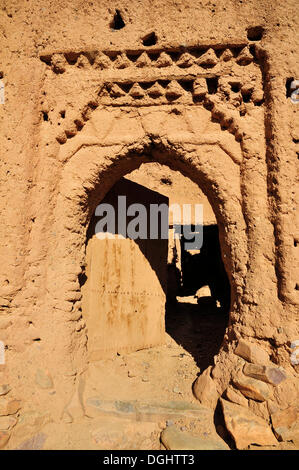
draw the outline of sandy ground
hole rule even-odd
[[[226,316],[216,313],[208,313],[206,309],[201,308],[189,297],[180,297],[178,302],[169,309],[166,316],[166,323],[167,339],[165,345],[103,360],[90,365],[86,382],[85,396],[97,395],[103,399],[134,400],[151,401],[156,400],[160,401],[179,400],[192,402],[196,401],[192,393],[192,384],[200,372],[213,363],[213,358],[217,353],[221,345],[227,321]]]
[[[201,418],[194,416],[192,409],[200,407],[192,392],[192,385],[198,374],[211,364],[221,345],[228,317],[219,311],[209,309],[208,305],[198,305],[194,297],[177,297],[177,303],[167,307],[166,318],[166,343],[162,346],[138,351],[123,355],[119,355],[90,364],[85,376],[82,397],[84,404],[91,400],[100,404],[97,408],[85,407],[85,416],[80,415],[79,407],[71,409],[71,413],[79,414],[72,419],[55,422],[45,416],[40,416],[33,412],[23,416],[14,431],[8,445],[8,449],[87,449],[132,450],[136,449],[155,450],[165,449],[161,441],[161,432],[168,426],[174,425],[178,429],[191,435],[211,440],[211,446],[224,441],[233,449],[234,445],[223,424],[220,413],[205,409]],[[151,407],[152,416],[137,416],[129,409],[136,406]],[[172,407],[176,410],[184,410],[181,417],[166,417],[162,407]],[[293,449],[292,443],[280,443],[277,449]],[[189,408],[190,415],[184,416]],[[115,413],[116,408],[121,412]]]

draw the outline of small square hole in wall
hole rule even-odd
[[[143,45],[148,47],[151,46],[155,45],[157,42],[157,37],[155,33],[153,32],[145,36],[142,40]]]
[[[247,36],[248,40],[253,41],[259,41],[262,39],[264,31],[264,28],[261,26],[256,26],[248,28],[247,32]]]
[[[213,77],[211,78],[207,78],[206,81],[208,89],[209,94],[213,94],[217,93],[218,87],[218,77]]]
[[[110,28],[114,30],[119,30],[125,27],[125,23],[119,10],[116,10],[114,15],[113,19],[110,24]]]
[[[290,88],[292,81],[295,79],[292,77],[290,77],[286,79],[286,96],[288,99],[291,95],[292,93],[291,86]]]
[[[236,83],[234,82],[235,83],[230,83],[231,88],[232,92],[237,93],[240,91],[241,85],[240,83]]]

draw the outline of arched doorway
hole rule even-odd
[[[227,324],[230,305],[230,286],[222,260],[216,219],[207,199],[194,182],[166,166],[155,163],[146,163],[117,182],[107,193],[90,221],[87,237],[85,279],[82,289],[82,313],[87,323],[88,337],[88,357],[91,362],[118,355],[166,344],[168,334],[192,357],[199,367],[199,372],[212,363],[213,357],[219,351]],[[188,205],[194,219],[194,206],[201,204],[203,208],[203,245],[201,249],[185,249],[184,235],[186,227],[174,225],[173,214],[168,210],[179,205],[182,209]],[[127,227],[134,219],[126,214],[132,204],[140,204],[147,212],[145,234],[139,227],[138,238],[133,241],[127,233]],[[151,239],[151,225],[161,221],[162,216],[167,217],[167,239],[163,237],[160,229],[156,239]],[[107,210],[106,204],[113,208],[113,223],[109,229],[109,220],[97,211],[101,206]],[[165,209],[159,213],[158,220],[151,218],[151,209],[155,205]],[[103,226],[100,221],[104,221],[105,233],[99,234],[99,225]]]
[[[97,239],[97,224],[104,218],[92,214],[87,233],[85,279],[82,287],[82,315],[86,323],[88,340],[87,347],[89,367],[86,378],[85,395],[87,400],[122,400],[127,403],[142,399],[148,403],[157,402],[166,403],[172,401],[192,402],[192,382],[213,360],[214,355],[218,353],[228,324],[228,315],[224,315],[213,296],[197,299],[195,293],[208,280],[204,278],[205,268],[198,266],[193,275],[193,285],[188,278],[177,285],[175,294],[171,272],[174,265],[174,250],[181,250],[178,256],[182,259],[185,255],[196,258],[197,254],[184,250],[183,235],[178,240],[166,239],[131,239],[118,222],[123,210],[127,210],[132,203],[143,204],[147,209],[152,204],[165,204],[169,207],[174,203],[203,203],[206,211],[204,230],[217,227],[216,219],[206,197],[190,179],[164,165],[147,162],[115,183],[96,207],[109,203],[115,210],[115,223],[112,230],[105,227],[107,238]],[[208,236],[205,245],[218,249],[212,236]],[[126,208],[119,206],[119,197],[126,197]],[[169,217],[169,232],[173,232],[173,220]],[[122,391],[116,386],[121,376]],[[186,277],[186,271],[181,270],[180,277]],[[150,221],[148,217],[147,235],[150,231]],[[126,217],[128,225],[133,218]],[[156,168],[155,178],[150,177]],[[153,184],[160,179],[161,185]],[[176,303],[171,302],[174,294]],[[211,308],[214,301],[215,311]]]
[[[68,331],[58,345],[53,343],[56,353],[61,349],[61,357],[66,357],[66,362],[62,364],[61,373],[71,367],[81,370],[85,368],[88,361],[88,333],[86,329],[86,321],[82,313],[82,296],[81,287],[84,271],[85,261],[86,236],[90,220],[97,205],[119,179],[139,167],[142,163],[155,162],[166,165],[187,177],[202,189],[213,209],[219,229],[219,237],[224,264],[231,286],[231,316],[238,307],[243,288],[247,257],[246,246],[246,227],[241,204],[240,170],[239,163],[242,157],[240,146],[231,134],[220,130],[219,124],[213,123],[218,128],[218,134],[200,136],[200,128],[195,139],[194,133],[181,135],[175,134],[175,125],[179,130],[185,125],[181,114],[175,114],[173,119],[166,121],[165,125],[170,127],[168,137],[165,129],[162,136],[144,131],[147,127],[155,123],[157,108],[152,113],[149,109],[143,117],[142,125],[135,112],[127,112],[120,116],[118,111],[114,111],[108,116],[110,120],[109,131],[104,140],[99,141],[94,132],[102,126],[107,126],[107,115],[105,110],[95,111],[93,118],[93,138],[90,134],[90,127],[86,126],[81,135],[71,140],[61,148],[60,159],[64,164],[55,213],[54,229],[59,241],[49,251],[47,303],[54,313],[58,308],[65,313],[54,320],[64,328],[66,321]],[[199,110],[200,121],[195,121],[198,125],[203,126],[203,119],[209,119],[209,112]],[[227,140],[221,138],[223,132],[231,144],[231,148],[227,150]],[[130,135],[122,135],[128,127],[132,130]],[[71,348],[73,352],[71,357],[66,355],[65,351]],[[112,125],[111,120],[112,115],[114,120]]]
[[[265,104],[263,91],[268,59],[260,47],[245,40],[244,44],[190,45],[151,49],[91,51],[50,53],[40,58],[46,63],[40,103],[44,118],[41,127],[42,145],[54,174],[52,191],[48,191],[51,208],[45,223],[52,223],[48,247],[41,247],[41,257],[45,260],[45,296],[41,295],[40,305],[50,318],[41,321],[46,332],[43,359],[53,352],[52,373],[57,383],[57,397],[73,391],[89,364],[91,345],[90,330],[82,301],[82,291],[86,258],[86,234],[95,208],[118,180],[147,161],[157,161],[179,171],[200,186],[209,199],[217,220],[222,257],[231,287],[231,310],[223,345],[204,378],[210,379],[218,397],[225,391],[239,365],[236,344],[242,338],[265,345],[273,353],[272,343],[275,339],[276,320],[272,322],[272,314],[276,304],[276,292],[281,290],[280,282],[274,271],[275,245],[269,202],[272,198],[268,175],[271,158],[267,148],[270,133],[265,131],[265,110],[271,100],[269,87],[265,87]],[[215,286],[208,284],[220,305],[229,303]],[[189,275],[185,256],[184,284]],[[196,286],[184,285],[186,291]],[[49,323],[53,334],[48,334]]]

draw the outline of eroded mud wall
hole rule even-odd
[[[1,295],[0,338],[5,344],[6,364],[1,366],[1,382],[12,385],[11,396],[22,400],[22,405],[52,408],[59,417],[73,392],[76,375],[86,366],[87,342],[84,320],[81,315],[79,276],[82,270],[86,229],[97,198],[104,196],[115,181],[141,164],[140,154],[167,164],[183,172],[201,186],[216,214],[230,278],[234,291],[234,304],[224,350],[219,357],[214,375],[220,393],[229,379],[234,363],[232,352],[236,341],[242,337],[263,347],[277,364],[285,367],[290,376],[288,384],[276,392],[276,402],[285,405],[298,397],[296,382],[299,367],[290,363],[291,342],[298,339],[298,235],[296,227],[296,166],[298,162],[298,107],[287,97],[286,86],[290,79],[298,79],[298,18],[295,1],[291,0],[281,5],[267,1],[189,2],[100,2],[10,1],[2,1],[0,15],[0,72],[5,88],[5,103],[0,105],[1,141]],[[40,374],[49,374],[58,388],[49,405],[49,391],[38,385]],[[154,115],[148,108],[155,96],[163,108]],[[122,13],[123,25],[112,23],[116,8]],[[141,88],[148,81],[149,88]]]

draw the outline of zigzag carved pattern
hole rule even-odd
[[[105,70],[110,69],[120,70],[129,68],[133,68],[137,69],[150,67],[159,68],[177,67],[180,69],[188,69],[194,67],[201,69],[213,69],[217,64],[225,63],[232,60],[239,65],[244,66],[249,64],[255,59],[253,46],[244,45],[240,47],[206,48],[188,48],[183,51],[171,50],[160,51],[156,50],[147,51],[143,50],[134,52],[98,51],[68,52],[61,52],[41,55],[40,59],[45,63],[52,68],[53,72],[58,73],[64,73],[68,67],[91,67],[95,69]]]
[[[98,51],[66,52],[47,54],[40,57],[55,74],[61,74],[71,69],[101,71],[100,79],[102,83],[97,93],[93,98],[81,111],[78,117],[56,136],[59,143],[63,144],[78,133],[89,119],[92,111],[99,106],[146,106],[178,104],[191,105],[201,104],[209,108],[210,104],[209,96],[220,94],[230,109],[235,109],[243,117],[246,113],[246,104],[251,103],[258,106],[263,103],[263,91],[259,84],[246,78],[255,76],[259,67],[255,46],[241,45],[233,47],[229,46],[215,47],[194,47],[186,48],[182,51],[177,49],[162,50],[116,51]],[[237,75],[230,77],[230,70],[237,70]],[[253,63],[254,69],[248,68],[249,73],[246,66]],[[226,83],[223,82],[222,76],[226,77]],[[147,69],[144,75],[141,69]]]

